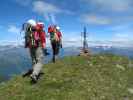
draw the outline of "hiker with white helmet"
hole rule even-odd
[[[30,75],[30,76],[32,80],[32,82],[36,83],[39,77],[43,64],[43,48],[47,47],[46,46],[46,40],[45,31],[43,30],[44,26],[44,23],[40,22],[36,22],[35,20],[28,20],[26,24],[24,25],[25,35],[25,48],[29,48],[30,55],[32,60],[32,69],[28,71],[28,72],[23,75],[23,77],[28,76],[26,75]]]
[[[50,32],[50,39],[53,52],[53,56],[52,60],[55,64],[55,61],[57,57],[57,56],[59,53],[60,46],[62,49],[62,33],[60,31],[60,27],[55,25],[51,25],[53,26],[49,26],[48,31],[49,34]]]

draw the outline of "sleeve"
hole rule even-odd
[[[47,47],[46,46],[46,34],[44,30],[42,33],[41,31],[41,37],[40,35],[41,39],[41,43],[43,48]]]
[[[58,36],[61,40],[62,34],[59,30],[58,32]]]

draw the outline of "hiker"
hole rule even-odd
[[[29,20],[26,24],[25,37],[25,48],[29,48],[30,55],[32,60],[32,69],[28,71],[28,72],[23,75],[25,77],[26,75],[30,75],[30,76],[32,80],[32,82],[36,83],[39,77],[43,64],[42,61],[43,63],[43,48],[47,47],[46,46],[46,38],[44,29],[43,31],[44,25],[42,22],[37,22],[33,20]]]
[[[50,39],[53,53],[52,61],[55,63],[56,58],[57,60],[57,56],[59,53],[59,49],[62,48],[62,35],[60,31],[60,27],[59,27],[55,25],[51,25],[53,26],[49,26],[48,29],[48,33],[50,33]]]

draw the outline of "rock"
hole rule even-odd
[[[132,88],[128,88],[128,92],[132,94],[133,94],[133,89]]]
[[[125,70],[124,66],[117,64],[116,67],[124,71]]]
[[[89,50],[84,51],[82,50],[79,55],[80,56],[90,56],[91,54]]]

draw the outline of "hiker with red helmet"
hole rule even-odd
[[[43,48],[47,47],[46,46],[46,40],[45,31],[43,30],[44,26],[45,25],[41,22],[37,22],[33,20],[29,20],[27,23],[25,34],[25,47],[28,48],[29,48],[30,55],[32,60],[32,70],[29,70],[29,72],[23,75],[24,77],[28,75],[30,75],[30,76],[32,80],[32,82],[36,83],[39,77],[43,64]]]
[[[50,33],[50,39],[53,52],[53,56],[52,60],[54,63],[56,59],[58,54],[59,54],[59,50],[61,46],[62,49],[62,33],[60,32],[60,28],[58,26],[54,25],[50,26],[48,28],[48,33]]]

